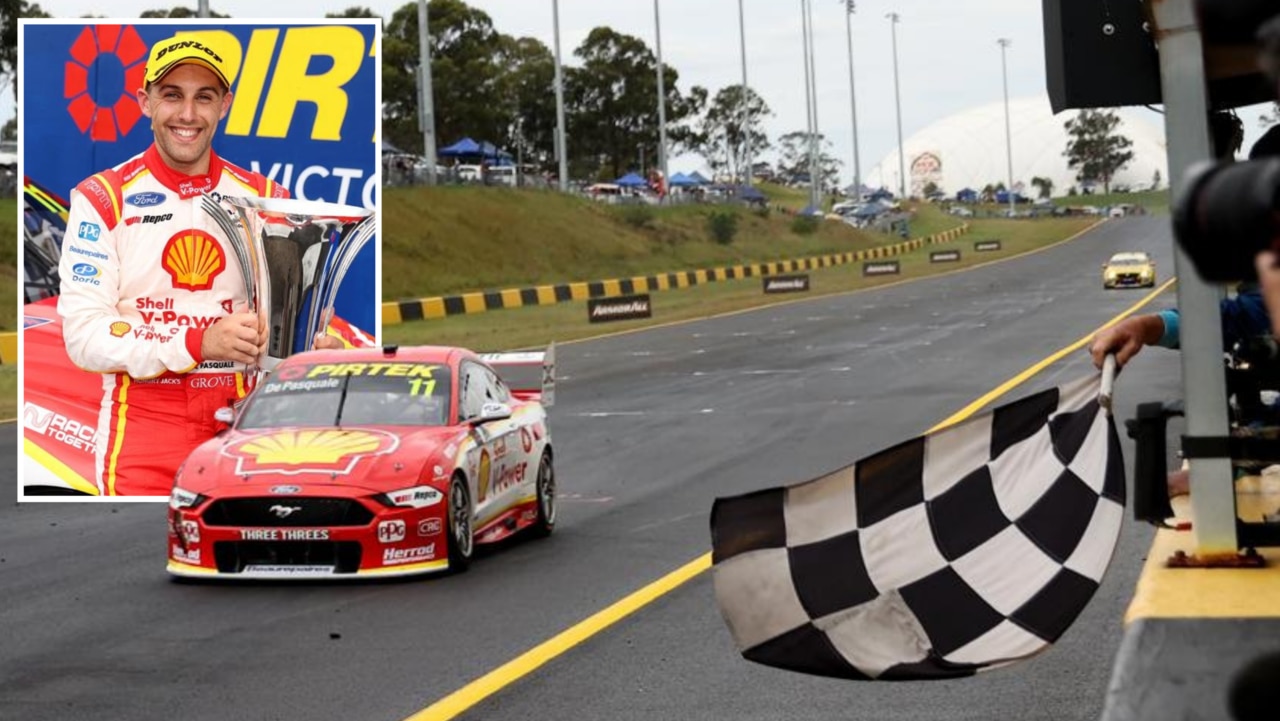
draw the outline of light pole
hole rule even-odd
[[[812,24],[811,5],[809,0],[801,0],[803,32],[805,39],[805,60],[806,100],[809,107],[810,127],[809,144],[809,165],[811,181],[810,196],[810,204],[816,210],[821,210],[821,181],[819,176],[821,171],[818,110],[818,103],[816,89],[816,67],[813,61],[813,52],[815,40]]]
[[[1007,191],[1009,202],[1010,217],[1013,217],[1015,210],[1015,203],[1013,173],[1010,116],[1008,92],[1006,52],[1012,41],[1003,37],[996,41],[1001,49],[1004,100],[1006,135],[1006,143],[1008,180]]]
[[[743,137],[743,162],[745,166],[744,183],[748,188],[752,185],[753,167],[751,157],[751,142],[750,133],[748,85],[745,36],[745,24],[743,6],[743,0],[739,0],[739,20],[742,74],[742,95],[741,122]]]
[[[813,175],[813,146],[812,141],[814,133],[812,90],[810,79],[810,69],[808,61],[810,41],[808,24],[806,20],[806,11],[807,5],[806,0],[800,0],[802,27],[804,73],[806,108],[806,155],[811,182],[810,195],[810,205],[814,206],[812,189]]]
[[[659,0],[654,0],[655,29],[657,60],[658,108],[659,135],[658,160],[664,192],[663,199],[665,199],[665,192],[668,175],[667,171],[665,113],[665,90],[660,27]]]
[[[556,120],[555,137],[556,151],[558,159],[559,189],[563,192],[568,191],[567,152],[565,138],[565,120],[563,86],[563,78],[560,55],[560,31],[558,15],[558,0],[553,0],[554,48],[554,76],[556,107]]]
[[[851,19],[855,11],[855,0],[845,0],[846,8],[846,30],[848,45],[848,59],[850,86],[853,142],[853,183],[855,200],[860,200],[861,181],[856,98],[851,23]]]
[[[421,95],[420,112],[424,144],[423,153],[427,168],[427,184],[433,186],[437,183],[436,164],[436,144],[434,122],[433,95],[431,71],[431,62],[429,34],[429,21],[427,0],[419,0],[418,9],[420,53],[420,91]]]
[[[907,196],[906,192],[905,171],[905,149],[903,145],[902,130],[897,47],[896,42],[896,26],[900,21],[900,15],[894,11],[886,15],[891,24],[895,101],[897,121],[897,131],[900,173],[900,200],[905,200]]]

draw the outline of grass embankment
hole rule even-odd
[[[1118,193],[1066,196],[1053,199],[1054,204],[1060,206],[1089,206],[1106,207],[1123,204],[1130,204],[1144,207],[1148,212],[1163,214],[1168,213],[1170,190],[1147,191],[1131,193]]]
[[[9,298],[10,302],[0,302],[0,331],[13,331],[17,329],[18,285],[16,269],[18,244],[21,236],[18,228],[17,203],[16,199],[6,198],[0,200],[0,240],[0,280],[0,299]]]
[[[899,241],[897,237],[857,231],[839,222],[820,222],[815,233],[801,236],[790,230],[795,217],[774,210],[762,215],[744,208],[708,205],[662,206],[612,206],[553,192],[535,192],[498,188],[384,188],[382,248],[383,276],[382,299],[388,301],[575,281],[590,281],[846,252]],[[730,245],[712,242],[706,225],[712,212],[733,212],[737,218],[737,233]],[[960,222],[944,218],[912,227],[913,236],[932,233]]]
[[[610,216],[610,209],[560,196],[529,195],[529,203],[544,200],[558,205],[559,215],[544,208],[523,221],[509,204],[523,202],[506,194],[455,198],[469,209],[416,210],[417,226],[405,226],[391,219],[409,211],[399,205],[414,199],[448,201],[454,196],[393,197],[390,192],[384,210],[384,298],[395,298],[388,285],[393,274],[411,274],[412,264],[428,264],[427,256],[408,258],[401,247],[414,244],[409,227],[427,228],[427,217],[464,216],[466,228],[459,229],[438,219],[430,235],[456,238],[459,246],[470,242],[481,217],[502,213],[505,246],[478,239],[486,249],[468,257],[460,273],[471,274],[490,252],[502,267],[519,271],[505,278],[492,268],[484,285],[436,281],[433,285],[459,291],[529,285],[527,267],[543,265],[541,255],[557,253],[555,235],[536,235],[534,228],[561,227],[575,254],[562,254],[562,265],[551,267],[539,282],[600,279],[745,262],[796,258],[894,243],[901,239],[879,234],[860,233],[834,221],[823,221],[819,234],[801,237],[790,232],[790,217],[776,213],[764,220],[743,211],[755,224],[749,233],[746,220],[732,246],[720,246],[708,240],[700,216],[706,207],[659,209],[653,227],[640,232]],[[953,270],[1019,254],[1062,240],[1097,222],[1097,218],[1056,218],[1037,220],[976,220],[968,233],[949,245],[926,246],[920,250],[900,257],[902,276],[861,277],[861,264],[850,264],[810,271],[812,292],[797,296],[764,296],[759,278],[713,283],[685,289],[651,293],[654,318],[605,324],[588,324],[583,303],[564,303],[384,326],[384,342],[407,344],[431,343],[494,350],[541,346],[553,340],[565,341],[825,294],[845,292]],[[913,238],[957,226],[959,222],[930,206],[921,206],[911,228]],[[962,262],[931,265],[928,252],[946,248],[961,249]],[[974,240],[1001,239],[1001,251],[978,254],[972,251]],[[449,265],[434,265],[415,271],[423,276],[448,275]],[[677,233],[682,239],[669,248],[654,239]],[[484,206],[500,200],[505,206],[487,211]]]

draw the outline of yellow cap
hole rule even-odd
[[[211,70],[228,90],[230,85],[225,69],[225,62],[222,56],[207,42],[176,36],[158,42],[152,46],[147,62],[144,83],[144,88],[159,80],[172,69],[182,64],[198,64]]]

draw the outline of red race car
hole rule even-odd
[[[289,357],[259,384],[235,415],[231,429],[197,448],[178,471],[169,503],[169,572],[175,576],[279,579],[383,577],[466,569],[476,544],[494,543],[523,530],[541,537],[552,532],[556,517],[553,453],[545,408],[554,400],[554,351],[481,355],[450,346],[389,348],[306,352]]]

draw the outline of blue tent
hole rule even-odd
[[[977,202],[979,195],[977,191],[971,188],[965,188],[956,193],[956,200],[960,202],[971,203]]]
[[[698,184],[688,176],[682,173],[678,172],[670,177],[669,184],[672,187],[686,187]]]
[[[613,182],[617,185],[630,188],[643,187],[648,185],[647,181],[634,172],[630,172]]]
[[[712,182],[696,171],[695,171],[687,176],[695,185],[707,185]]]
[[[481,154],[481,146],[470,138],[463,138],[453,144],[439,150],[438,155],[445,157],[453,157],[475,155]]]
[[[736,194],[739,199],[751,203],[764,203],[767,199],[763,192],[754,187],[743,185],[737,186]]]

